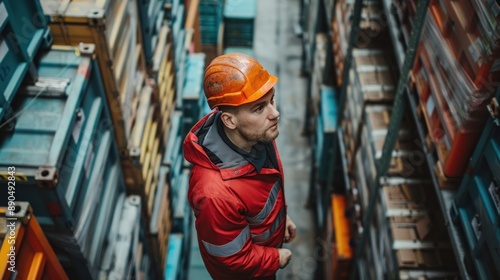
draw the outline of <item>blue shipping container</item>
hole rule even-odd
[[[74,230],[82,211],[87,192],[92,190],[103,177],[103,171],[106,164],[112,164],[117,152],[108,111],[106,106],[103,88],[96,62],[89,57],[77,56],[72,50],[53,50],[46,53],[37,64],[40,75],[39,84],[24,87],[14,101],[12,106],[19,110],[25,110],[18,117],[14,130],[5,134],[0,137],[0,165],[4,171],[9,166],[16,166],[17,185],[24,187],[18,189],[16,195],[32,203],[42,226],[54,227],[58,230]]]
[[[0,121],[8,113],[12,113],[9,105],[29,69],[31,73],[32,79],[36,78],[36,72],[31,63],[36,55],[40,47],[48,47],[52,42],[52,37],[45,18],[39,0],[0,0],[0,94]]]

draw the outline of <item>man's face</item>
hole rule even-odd
[[[237,129],[242,138],[249,142],[256,142],[267,143],[271,142],[278,137],[279,133],[278,123],[280,114],[276,108],[276,104],[274,99],[275,95],[275,91],[273,87],[271,90],[258,100],[247,104],[241,105],[236,115],[238,120]]]

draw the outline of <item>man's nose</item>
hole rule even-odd
[[[277,105],[269,103],[271,104],[268,105],[271,107],[270,119],[275,119],[279,117],[280,115],[279,111],[278,111],[276,106]]]

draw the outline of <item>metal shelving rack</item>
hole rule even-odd
[[[327,42],[331,42],[332,35],[330,29],[326,26],[322,25],[322,23],[331,21],[333,10],[328,8],[333,0],[302,0],[301,7],[303,11],[301,15],[302,33],[302,46],[303,50],[302,65],[302,70],[303,74],[308,74],[309,77],[307,86],[308,90],[307,96],[308,104],[306,108],[305,117],[306,121],[302,132],[306,135],[311,135],[315,132],[311,130],[311,123],[317,120],[311,117],[312,114],[311,109],[313,99],[311,89],[314,82],[313,73],[315,71],[314,62],[314,58],[316,46],[316,34],[321,31],[327,31]],[[316,180],[317,172],[313,167],[311,174],[310,187],[308,201],[310,206],[314,208],[315,215],[317,220],[316,226],[317,232],[322,232],[326,223],[329,197],[327,194],[331,193],[332,178],[330,173],[326,184],[326,188],[321,187]],[[317,86],[320,88],[326,85],[330,85],[331,75],[330,76],[331,66],[327,62],[321,75],[322,84]],[[324,59],[328,62],[332,60],[332,52],[331,45],[327,44],[326,58]],[[329,166],[333,163],[333,155],[330,159]],[[314,156],[311,163],[314,167]],[[315,139],[312,136],[310,140]],[[331,147],[337,147],[336,144]]]
[[[422,151],[425,155],[426,164],[428,167],[432,182],[437,195],[442,214],[443,214],[450,239],[462,279],[465,280],[473,278],[466,270],[464,265],[460,265],[463,263],[465,256],[465,250],[464,245],[458,231],[458,225],[454,224],[450,215],[450,209],[455,197],[455,191],[451,190],[445,190],[440,188],[438,180],[434,172],[433,167],[436,161],[436,159],[427,148],[426,145],[422,145]],[[425,143],[425,135],[424,128],[416,112],[417,101],[407,88],[405,95],[409,104],[412,117],[415,121],[420,143]]]
[[[418,131],[419,142],[425,143],[425,129],[416,112],[417,103],[408,86],[409,72],[413,64],[430,0],[419,0],[416,16],[413,21],[413,27],[406,51],[402,42],[398,41],[397,24],[391,9],[389,0],[382,0],[384,11],[387,16],[387,24],[397,63],[401,74],[396,91],[396,95],[388,131],[384,144],[382,156],[377,163],[377,172],[375,180],[369,183],[370,195],[368,207],[364,210],[363,229],[369,229],[378,195],[381,187],[381,180],[387,171],[391,156],[398,135],[399,127],[407,105]],[[425,155],[426,162],[441,209],[460,271],[461,279],[472,279],[462,264],[464,258],[464,248],[457,229],[451,220],[449,212],[454,197],[455,191],[441,189],[433,169],[436,159],[424,144],[421,149]],[[355,0],[354,5],[352,24],[347,52],[345,55],[344,70],[342,78],[343,83],[340,92],[338,125],[336,143],[333,145],[340,145],[340,150],[343,151],[342,135],[343,131],[340,127],[343,115],[347,93],[346,89],[352,62],[352,54],[354,43],[358,30],[360,20],[363,0]],[[354,263],[359,262],[366,243],[369,239],[369,230],[364,230],[357,243]],[[330,23],[334,14],[337,1],[333,0],[333,6],[329,6],[331,0],[323,0],[326,8],[325,13]],[[358,279],[358,265],[353,265],[351,271],[351,279]],[[345,171],[346,164],[345,160],[341,160]],[[337,162],[339,154],[332,157]],[[330,178],[332,183],[334,178]]]
[[[426,164],[428,168],[432,183],[436,192],[441,210],[450,239],[462,279],[472,279],[471,275],[467,272],[463,263],[465,255],[465,249],[458,231],[458,226],[453,223],[449,211],[454,199],[455,191],[451,190],[446,190],[441,188],[433,168],[437,160],[434,155],[430,152],[425,144],[425,126],[418,117],[417,110],[418,102],[406,82],[402,93],[404,96],[408,107],[417,129],[418,135],[422,150],[425,156]],[[402,44],[397,38],[397,25],[390,7],[390,0],[382,0],[384,10],[387,15],[389,32],[391,37],[396,60],[401,71],[404,71],[403,64],[405,60],[404,50]],[[417,48],[418,45],[411,42],[408,48]],[[419,29],[423,28],[423,21],[422,22]],[[425,13],[422,20],[425,20]],[[418,44],[418,39],[416,43]],[[412,63],[414,58],[413,56]],[[418,10],[417,15],[418,18]]]
[[[370,196],[368,206],[363,212],[363,231],[361,237],[356,245],[356,252],[354,256],[354,261],[362,257],[363,251],[370,234],[369,230],[381,186],[381,180],[387,172],[391,158],[392,152],[394,149],[398,135],[398,133],[405,110],[404,95],[407,86],[409,73],[414,60],[418,43],[424,22],[429,0],[423,0],[418,3],[417,12],[414,21],[414,27],[410,38],[409,47],[406,51],[403,63],[401,65],[401,57],[398,61],[401,71],[399,80],[396,91],[393,108],[387,134],[382,151],[382,156],[377,164],[377,172],[374,180],[369,182]],[[349,73],[350,65],[344,67],[344,74],[340,99],[341,103],[339,107],[343,108],[346,98],[346,93],[344,89],[348,84],[344,81],[349,81]],[[352,57],[352,50],[353,34],[358,29],[354,27],[351,32],[348,52],[346,58],[349,64]],[[351,279],[358,279],[358,268],[354,265],[351,271]],[[354,18],[359,17],[360,10],[356,10],[357,6],[360,6],[362,1],[359,0],[355,2],[354,14]],[[358,26],[359,23],[353,21],[353,26]],[[393,23],[391,27],[396,27]],[[397,44],[394,40],[392,44]]]

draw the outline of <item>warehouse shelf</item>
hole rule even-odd
[[[387,23],[387,27],[389,30],[390,36],[392,40],[394,55],[396,58],[399,68],[401,69],[403,65],[405,54],[405,50],[402,45],[398,39],[398,32],[397,30],[400,25],[396,21],[394,13],[391,12],[391,6],[390,2],[393,0],[380,0],[383,4],[384,10],[386,15]]]
[[[322,0],[323,2],[324,8],[323,6],[326,19],[327,24],[332,24],[333,20],[333,6],[335,2],[338,2],[335,0]],[[329,31],[328,33],[329,37],[331,35]],[[332,30],[330,29],[329,29],[327,30]],[[331,40],[328,41],[331,42]]]
[[[412,95],[407,85],[405,85],[405,96],[408,102],[409,110],[416,126],[423,153],[425,154],[426,164],[428,166],[433,185],[437,195],[442,214],[443,214],[451,243],[455,253],[457,264],[459,264],[460,273],[463,279],[471,279],[464,267],[463,262],[465,253],[464,246],[459,236],[457,227],[452,223],[449,211],[454,197],[455,191],[451,190],[445,190],[440,187],[439,182],[434,170],[436,160],[432,154],[426,147],[424,127],[419,118],[416,111],[419,102]],[[399,39],[397,28],[400,25],[396,23],[395,14],[391,12],[391,7],[390,0],[382,0],[385,11],[387,15],[389,33],[391,38],[395,56],[400,70],[402,70],[405,57],[403,45]]]
[[[496,96],[487,107],[491,115],[488,120],[469,163],[471,172],[467,173],[461,183],[454,200],[450,213],[454,222],[460,225],[463,231],[467,246],[467,250],[470,255],[470,260],[476,269],[477,279],[490,279],[497,278],[500,270],[498,266],[499,260],[498,255],[499,239],[498,235],[499,207],[497,190],[500,177],[498,172],[500,165],[500,153],[499,142],[500,136],[498,106],[498,101],[500,97],[498,90]]]
[[[428,167],[431,178],[432,184],[437,194],[438,199],[449,235],[452,246],[454,250],[456,259],[461,275],[464,280],[469,279],[473,279],[465,269],[465,265],[462,265],[465,255],[464,245],[459,234],[457,226],[452,222],[449,210],[453,202],[456,191],[452,190],[446,190],[441,188],[433,167],[435,166],[436,160],[425,144],[425,135],[424,126],[421,122],[416,112],[417,102],[407,87],[405,94],[407,99],[411,114],[415,122],[420,142],[422,143],[421,148],[425,156],[426,164]]]
[[[301,0],[305,3],[303,3],[305,11],[303,17],[303,35],[302,42],[303,46],[302,69],[304,73],[312,74],[313,70],[312,68],[313,66],[314,55],[316,44],[315,37],[319,27],[317,23],[321,17],[321,13],[319,0]],[[308,97],[311,95],[309,93]]]
[[[381,183],[380,179],[386,176],[397,139],[400,134],[400,125],[403,118],[405,91],[407,91],[407,81],[410,68],[412,64],[418,42],[423,25],[427,8],[428,1],[421,2],[419,6],[415,22],[418,29],[413,32],[409,42],[410,46],[407,53],[403,55],[404,49],[402,45],[406,43],[397,41],[399,37],[396,29],[399,25],[396,19],[392,17],[390,10],[391,4],[387,1],[382,1],[387,21],[385,26],[388,26],[390,37],[393,45],[398,67],[401,73],[396,91],[391,117],[381,154],[378,159],[376,167],[372,172],[368,184],[370,192],[370,197],[368,206],[363,208],[361,216],[363,220],[363,230],[358,242],[356,252],[356,261],[362,261],[364,257],[367,257],[366,261],[370,262],[371,253],[367,255],[363,250],[370,241],[368,237],[373,214],[378,199]],[[356,36],[360,18],[362,1],[355,1],[352,19],[352,28],[350,34],[348,48],[344,59],[345,63],[343,71],[339,113],[344,114],[345,101],[347,96],[347,81],[358,80],[357,75],[350,73],[355,65],[352,60],[353,43]],[[351,278],[356,279],[357,271],[361,274],[358,276],[363,278],[363,268],[352,270]],[[434,175],[432,168],[428,166],[432,174]],[[382,228],[387,228],[387,225],[382,225]],[[341,123],[343,118],[338,118]],[[378,270],[375,274],[381,274]],[[378,248],[380,252],[383,248]],[[391,259],[395,261],[394,256]],[[341,142],[343,138],[339,138]]]
[[[317,232],[322,232],[324,225],[324,221],[326,216],[324,212],[326,208],[323,204],[325,194],[323,186],[318,182],[314,180],[315,176],[316,170],[311,171],[311,183],[310,190],[309,199],[312,203],[313,210],[314,216],[316,219],[316,228]]]
[[[342,127],[338,127],[337,129],[337,133],[340,152],[341,164],[343,172],[343,178],[345,183],[345,187],[346,193],[350,193],[352,190],[350,186],[350,182],[348,172],[348,167],[346,159],[344,155],[346,154],[346,148],[343,139],[344,132]]]

